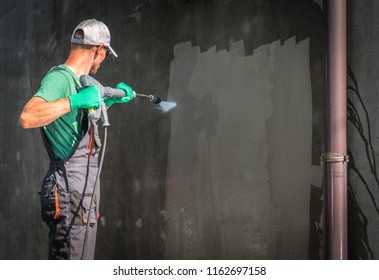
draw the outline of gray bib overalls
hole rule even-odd
[[[95,251],[97,224],[99,213],[100,191],[100,182],[98,181],[95,189],[94,200],[92,204],[91,217],[88,217],[89,209],[97,175],[98,169],[98,159],[101,143],[98,132],[98,127],[95,120],[88,120],[86,111],[82,110],[82,137],[77,146],[65,160],[55,159],[47,139],[41,129],[45,145],[50,158],[50,164],[49,169],[43,181],[40,193],[42,218],[49,227],[49,259],[82,259],[93,259]],[[85,238],[86,240],[85,252],[83,252],[83,247]],[[86,234],[86,229],[88,221],[90,225]]]

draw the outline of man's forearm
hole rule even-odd
[[[29,128],[35,128],[44,126],[49,124],[53,121],[65,114],[71,111],[70,103],[68,98],[63,98],[56,101],[48,102],[41,98],[37,97],[33,97],[25,106],[19,118],[21,126],[26,129]]]

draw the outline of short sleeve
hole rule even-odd
[[[40,86],[34,96],[40,97],[47,101],[53,101],[70,96],[70,84],[67,77],[59,71],[54,71],[45,76],[45,77],[42,81]]]

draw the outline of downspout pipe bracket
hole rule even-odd
[[[321,158],[321,162],[327,162],[332,163],[341,162],[346,163],[344,162],[349,162],[349,156],[347,155],[336,153],[322,153]]]

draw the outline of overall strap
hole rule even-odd
[[[75,86],[78,93],[79,91],[82,87],[80,86],[76,80],[72,75],[70,72],[65,69],[58,66],[54,67],[50,72],[55,71],[64,71],[70,74],[71,78],[72,77],[75,84]]]

